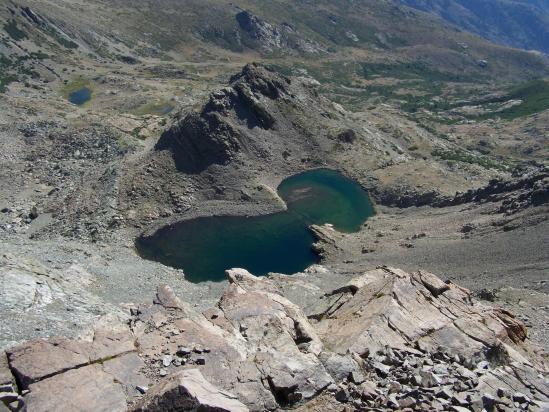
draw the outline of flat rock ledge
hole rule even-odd
[[[102,318],[91,334],[84,339],[51,338],[27,342],[9,349],[0,355],[0,411],[256,411],[293,409],[301,411],[349,410],[454,411],[540,411],[549,409],[549,379],[547,355],[529,341],[525,326],[509,312],[474,301],[469,291],[426,272],[408,273],[387,266],[363,274],[318,300],[311,306],[302,309],[283,296],[276,280],[256,277],[241,268],[228,271],[229,284],[216,306],[200,313],[178,298],[169,286],[159,286],[152,304],[132,307],[130,322],[124,323]]]

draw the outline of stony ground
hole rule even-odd
[[[169,286],[159,286],[153,303],[129,307],[130,317],[123,324],[112,316],[101,319],[89,336],[76,340],[53,338],[28,342],[8,349],[0,359],[1,396],[13,410],[24,406],[29,410],[71,410],[92,404],[94,410],[125,411],[150,411],[212,409],[227,411],[283,410],[297,407],[300,411],[326,410],[388,410],[471,411],[544,410],[549,403],[546,355],[527,339],[525,326],[508,312],[476,302],[467,290],[422,271],[410,274],[400,270],[384,267],[365,273],[316,300],[308,308],[301,308],[284,297],[278,281],[254,277],[244,270],[228,270],[229,284],[216,305],[200,313],[178,298]]]
[[[219,298],[224,285],[211,283],[196,285],[185,282],[183,272],[139,259],[132,244],[137,235],[181,219],[216,214],[265,214],[283,207],[273,190],[284,177],[311,167],[332,166],[357,179],[383,204],[462,204],[457,206],[396,208],[378,205],[378,212],[357,235],[339,236],[337,253],[325,253],[325,263],[334,266],[341,273],[355,274],[380,264],[394,264],[409,270],[428,269],[459,282],[477,291],[515,285],[514,278],[520,277],[522,287],[546,293],[547,253],[546,206],[532,206],[532,193],[543,188],[506,189],[499,197],[485,201],[496,188],[487,184],[492,177],[515,181],[509,174],[464,165],[462,169],[439,161],[424,162],[400,152],[392,134],[378,129],[380,112],[374,120],[351,113],[315,94],[315,83],[309,78],[286,80],[261,68],[249,67],[231,87],[210,97],[208,116],[216,115],[233,134],[220,137],[231,143],[214,157],[204,156],[211,165],[199,174],[177,171],[177,152],[155,149],[160,131],[167,126],[172,134],[188,122],[185,112],[175,117],[172,125],[161,126],[162,118],[151,116],[139,120],[151,125],[149,137],[137,139],[117,126],[96,123],[106,115],[91,108],[75,109],[67,119],[59,114],[69,105],[61,101],[45,109],[43,103],[18,96],[2,98],[3,178],[0,182],[2,197],[0,221],[4,267],[12,273],[26,273],[25,278],[12,274],[3,284],[4,302],[14,302],[9,296],[31,294],[39,297],[16,306],[6,303],[3,312],[7,318],[25,307],[28,318],[3,323],[3,345],[28,337],[61,334],[74,335],[97,315],[125,303],[147,301],[150,291],[159,283],[171,283],[183,299],[204,308]],[[387,119],[407,130],[424,144],[439,144],[434,138],[403,120],[401,125],[389,109]],[[79,271],[85,272],[86,286],[74,306],[79,316],[65,308],[69,291],[82,289]],[[452,188],[474,189],[487,185],[479,199],[454,198]],[[247,128],[261,111],[276,120],[274,126]],[[336,132],[342,130],[359,130],[341,141]],[[238,118],[237,110],[248,111],[248,120]],[[204,137],[198,133],[196,138],[216,138],[216,129]],[[340,280],[320,277],[328,286]],[[27,110],[30,114],[24,123],[17,120]],[[40,278],[48,272],[47,288]],[[540,173],[535,167],[524,175]],[[70,325],[65,322],[67,315],[74,319]],[[265,168],[265,155],[272,167]],[[33,115],[28,107],[41,110]]]
[[[360,359],[334,349],[340,344],[323,335],[318,303],[351,297],[347,291],[323,296],[382,264],[398,267],[411,273],[424,269],[471,289],[473,295],[518,315],[504,327],[526,324],[530,340],[497,337],[513,348],[539,345],[549,350],[547,183],[546,159],[547,111],[515,120],[464,121],[435,129],[417,120],[434,116],[427,109],[413,116],[382,102],[353,110],[326,99],[326,87],[301,69],[290,79],[261,66],[244,64],[261,56],[220,51],[214,56],[190,47],[185,63],[144,56],[138,64],[60,53],[55,60],[31,61],[41,76],[12,84],[0,97],[0,348],[7,349],[30,339],[63,336],[79,347],[79,357],[71,364],[44,371],[15,389],[2,385],[2,398],[16,410],[25,402],[41,402],[52,387],[68,386],[67,403],[79,389],[71,386],[71,379],[96,380],[106,384],[77,399],[79,403],[105,396],[107,410],[126,407],[161,409],[163,394],[183,385],[193,393],[192,406],[204,391],[217,394],[209,402],[234,402],[225,391],[236,392],[248,408],[285,407],[287,403],[306,400],[305,410],[356,408],[407,408],[413,398],[415,407],[454,408],[535,408],[533,401],[547,396],[547,381],[525,388],[515,382],[516,366],[441,352],[435,349],[384,348]],[[293,309],[280,328],[291,336],[287,350],[314,369],[315,380],[295,382],[269,358],[259,372],[250,354],[267,341],[236,326],[231,341],[214,363],[198,346],[187,354],[170,347],[167,353],[156,353],[168,338],[176,340],[175,318],[197,317],[206,329],[224,328],[199,314],[208,308],[218,308],[237,286],[226,282],[193,284],[185,280],[184,272],[139,258],[133,244],[136,237],[182,219],[219,214],[264,214],[284,208],[275,189],[286,176],[315,167],[331,167],[360,182],[373,196],[377,212],[357,234],[339,234],[327,227],[315,228],[322,262],[294,276],[271,275],[277,287],[274,302]],[[99,333],[96,343],[107,352],[86,346],[98,317],[112,334],[113,318],[147,326],[144,333],[159,343],[147,356],[127,346],[125,339],[105,343]],[[185,304],[185,316],[157,304],[139,314],[135,307],[149,302],[159,284],[169,284]],[[211,368],[228,353],[237,353],[251,363],[238,370],[241,385],[236,391],[227,375],[216,381]],[[93,99],[81,108],[68,103],[66,91],[84,83],[93,88]],[[156,383],[164,372],[176,372],[184,360],[201,370],[179,373],[136,404],[145,387]],[[328,355],[308,351],[300,322],[313,328]],[[433,155],[436,151],[453,152],[465,149],[487,155],[457,161]],[[15,49],[20,56],[40,49],[27,38]],[[511,164],[482,163],[496,155],[512,158]],[[130,342],[143,338],[137,329],[124,330]],[[169,115],[159,113],[154,105],[174,107]],[[256,305],[241,307],[244,319]],[[267,368],[281,372],[274,380]],[[266,347],[268,354],[280,350],[276,347]],[[340,375],[339,367],[355,375]],[[114,374],[123,387],[111,383]],[[34,396],[25,391],[34,384]],[[112,39],[103,38],[108,48]]]

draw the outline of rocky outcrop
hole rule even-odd
[[[226,392],[221,391],[209,383],[202,375],[198,369],[187,369],[179,372],[175,373],[161,382],[150,390],[133,410],[137,412],[155,412],[174,411],[201,410],[225,412],[247,412],[248,408],[240,402],[232,395]]]
[[[182,121],[163,133],[156,146],[157,150],[169,149],[172,153],[178,169],[182,171],[191,172],[200,171],[212,164],[224,164],[231,160],[232,154],[241,150],[244,142],[236,129],[222,119],[220,115],[216,113],[204,112],[200,115],[193,113],[187,115]]]
[[[328,113],[333,110],[333,105],[318,94],[316,90],[317,85],[310,77],[289,78],[259,64],[248,64],[236,75],[230,79],[229,86],[212,93],[201,111],[187,114],[176,122],[162,134],[155,148],[154,157],[163,157],[161,151],[170,151],[177,170],[192,174],[198,174],[213,165],[226,165],[224,175],[232,175],[244,171],[256,170],[267,164],[274,170],[276,166],[282,170],[290,166],[300,169],[326,165],[325,151],[332,150],[334,144],[329,125],[332,121]],[[214,173],[222,168],[213,166],[210,171]]]
[[[98,326],[90,340],[71,340],[64,338],[52,338],[45,340],[36,340],[8,349],[6,353],[10,372],[17,383],[18,399],[8,404],[11,410],[19,410],[24,407],[29,411],[49,411],[53,410],[64,411],[84,410],[121,411],[126,410],[127,399],[138,394],[137,388],[146,385],[148,380],[141,371],[145,365],[137,353],[135,338],[126,325],[108,322],[108,327]]]
[[[374,272],[370,272],[324,298],[324,306],[316,307],[311,316],[320,321],[314,326],[328,350],[342,354],[349,353],[358,355],[363,361],[363,370],[370,374],[368,380],[382,379],[376,386],[383,396],[374,396],[366,403],[371,407],[405,407],[422,405],[437,408],[449,408],[453,405],[475,409],[475,405],[481,409],[489,397],[484,398],[484,392],[501,386],[509,393],[517,390],[525,392],[530,384],[541,389],[537,396],[540,401],[547,402],[547,374],[544,379],[537,376],[539,371],[547,372],[547,362],[526,342],[527,333],[523,324],[506,311],[474,303],[468,291],[450,282],[444,282],[432,274],[421,272],[411,274],[395,269],[381,268]],[[493,403],[509,404],[510,399],[502,399]],[[524,386],[523,376],[531,383]]]
[[[314,54],[325,51],[323,47],[316,42],[303,37],[295,28],[290,25],[285,23],[278,25],[270,23],[246,10],[244,10],[236,14],[235,18],[240,28],[250,39],[258,44],[260,50],[264,53],[269,54],[278,51],[289,53],[296,52]]]
[[[380,204],[392,207],[405,208],[418,206],[431,205],[436,206],[436,205],[449,203],[449,199],[443,196],[438,192],[433,190],[421,191],[414,187],[398,185],[397,186],[383,187],[375,187],[370,191],[372,194]]]
[[[229,271],[230,284],[217,306],[200,315],[193,312],[183,304],[176,308],[171,303],[169,311],[162,305],[141,308],[133,326],[141,350],[145,357],[152,361],[152,366],[159,374],[175,372],[181,365],[199,365],[202,374],[211,383],[232,393],[253,410],[275,409],[278,403],[290,404],[311,398],[333,381],[318,358],[322,345],[307,319],[298,307],[280,295],[275,284],[267,279],[258,279],[242,270]],[[166,334],[175,335],[175,339],[165,340]],[[159,362],[162,370],[156,369]]]
[[[381,204],[402,208],[417,206],[430,205],[436,207],[443,207],[459,205],[474,202],[478,203],[493,202],[502,202],[499,213],[512,214],[525,209],[526,207],[543,205],[549,203],[549,173],[545,167],[534,167],[522,172],[518,172],[511,179],[493,179],[485,186],[462,193],[458,193],[454,196],[445,196],[436,191],[419,191],[415,188],[409,187],[376,187],[371,191]]]
[[[235,18],[241,29],[245,32],[252,38],[260,42],[264,51],[268,51],[272,52],[275,49],[281,49],[283,41],[281,29],[261,19],[247,11],[242,11],[235,15]]]
[[[549,171],[544,167],[526,171],[510,180],[493,180],[485,187],[476,190],[472,190],[458,195],[447,204],[453,205],[471,202],[494,202],[503,201],[499,211],[502,213],[513,214],[529,206],[539,206],[549,203]]]
[[[227,164],[239,153],[254,154],[263,153],[251,133],[254,128],[266,130],[272,129],[276,122],[276,118],[280,117],[275,102],[289,95],[287,89],[290,84],[290,80],[255,64],[247,64],[239,75],[233,77],[229,87],[211,94],[209,101],[200,113],[191,113],[164,132],[156,146],[156,150],[170,150],[179,170],[192,173],[200,171],[213,164]]]
[[[407,273],[397,269],[384,267],[363,274],[321,298],[312,306],[302,309],[282,295],[281,288],[274,278],[258,278],[241,269],[227,271],[229,284],[216,306],[200,313],[178,298],[168,286],[159,287],[153,304],[133,307],[130,324],[109,325],[104,322],[89,339],[73,340],[54,338],[29,342],[9,349],[6,360],[0,366],[0,376],[13,395],[1,395],[11,409],[46,410],[153,411],[208,410],[224,411],[273,410],[298,407],[302,410],[343,410],[346,406],[356,410],[395,410],[400,409],[466,411],[515,409],[542,410],[549,400],[547,364],[543,354],[529,342],[525,326],[506,311],[476,303],[467,290],[425,272]]]

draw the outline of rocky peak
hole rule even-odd
[[[233,87],[243,85],[248,88],[254,93],[260,93],[264,96],[274,99],[279,98],[288,93],[287,88],[291,83],[290,79],[280,75],[262,65],[255,63],[248,63],[242,70],[242,71],[231,78],[230,82]]]
[[[224,165],[240,155],[263,158],[270,153],[283,153],[270,147],[277,140],[283,139],[291,132],[294,143],[301,144],[298,133],[294,133],[292,124],[286,120],[288,113],[283,107],[290,105],[293,111],[305,110],[297,95],[310,96],[309,90],[303,85],[289,79],[261,65],[252,63],[245,66],[240,73],[232,77],[228,86],[211,94],[208,101],[199,113],[195,112],[187,114],[183,119],[178,121],[162,135],[156,146],[157,150],[170,150],[179,170],[192,173],[200,172],[212,164]],[[266,131],[272,131],[278,134],[265,142]]]

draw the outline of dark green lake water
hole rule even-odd
[[[92,93],[92,92],[89,88],[85,87],[84,87],[69,94],[69,101],[74,104],[77,105],[82,105],[91,99]]]
[[[140,238],[136,241],[137,248],[142,257],[184,270],[186,279],[195,282],[225,280],[224,270],[235,267],[244,268],[256,275],[264,275],[270,272],[290,274],[301,271],[319,260],[311,248],[314,241],[309,225],[331,223],[338,230],[344,232],[358,231],[365,220],[375,213],[366,191],[355,182],[332,170],[320,169],[295,175],[283,181],[278,188],[278,193],[288,206],[288,211],[273,214],[253,217],[220,216],[193,219],[160,229],[150,237]]]

